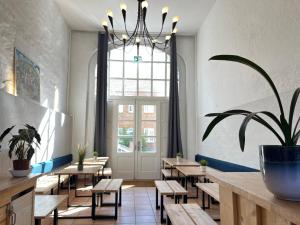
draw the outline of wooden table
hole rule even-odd
[[[80,171],[77,169],[77,165],[71,165],[59,171],[55,172],[59,177],[58,178],[58,192],[59,194],[60,184],[60,176],[63,175],[67,175],[69,176],[68,183],[68,207],[70,207],[69,200],[71,186],[70,188],[70,179],[71,175],[75,175],[76,177],[79,175],[90,175],[92,178],[92,182],[94,187],[96,183],[95,175],[102,169],[102,166],[96,165],[86,165],[84,166],[82,171]],[[75,180],[75,197],[82,197],[77,195],[77,190],[76,192],[77,186],[77,177]],[[80,205],[72,205],[72,207],[83,207]],[[88,196],[82,196],[85,197],[90,197]]]
[[[41,219],[43,219],[45,218],[53,212],[54,212],[53,224],[56,225],[58,224],[58,213],[57,209],[59,205],[65,201],[68,197],[67,195],[35,195],[35,209],[34,211],[35,225],[40,225],[41,223]]]
[[[237,225],[241,224],[250,225],[300,225],[300,202],[295,202],[280,200],[274,197],[272,193],[268,191],[264,184],[261,174],[256,172],[250,173],[224,173],[222,174],[213,172],[208,174],[208,178],[220,184],[220,202],[221,224],[224,225]]]
[[[178,160],[175,158],[162,158],[163,164],[163,168],[165,164],[167,164],[174,168],[174,167],[181,166],[200,166],[200,164],[194,161],[189,160],[185,159],[182,158]]]

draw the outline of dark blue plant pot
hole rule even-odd
[[[284,146],[268,145],[260,146],[260,162],[261,170],[263,177],[265,183],[269,191],[273,193],[277,198],[287,200],[296,201],[300,201],[300,146]]]

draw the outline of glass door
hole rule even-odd
[[[114,143],[116,143],[113,152],[113,168],[115,177],[127,179],[158,179],[160,175],[160,143],[159,138],[160,134],[159,127],[159,102],[143,101],[139,101],[120,101],[116,102],[114,109],[115,127]]]

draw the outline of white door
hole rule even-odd
[[[159,111],[160,113],[160,106],[159,102],[151,101],[141,101],[137,100],[135,101],[119,101],[115,102],[114,111],[115,130],[114,141],[115,145],[112,156],[113,156],[113,163],[114,177],[129,179],[158,179],[160,175],[160,128],[159,124],[160,118]]]

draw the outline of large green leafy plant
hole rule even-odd
[[[25,124],[25,128],[21,129],[18,130],[18,134],[11,134],[12,129],[13,130],[15,126],[8,128],[1,134],[0,139],[0,150],[1,148],[1,144],[3,140],[7,135],[11,135],[11,138],[8,143],[9,147],[9,151],[8,153],[10,158],[12,158],[13,154],[14,153],[17,159],[20,160],[26,160],[30,161],[33,155],[35,150],[34,146],[38,148],[39,148],[41,140],[41,138],[39,134],[36,129],[32,126]]]
[[[233,55],[217,55],[209,59],[212,60],[219,60],[230,61],[240,63],[248,66],[255,70],[267,81],[274,93],[276,97],[279,106],[280,112],[280,116],[278,117],[274,114],[270,112],[266,111],[253,112],[245,110],[237,109],[233,110],[229,110],[222,113],[211,113],[206,115],[206,117],[215,117],[208,126],[203,136],[203,141],[206,139],[217,124],[228,117],[236,115],[241,115],[245,117],[240,127],[239,132],[239,137],[240,147],[242,151],[244,151],[245,143],[245,135],[247,126],[251,120],[253,120],[264,126],[274,134],[280,142],[282,146],[296,146],[298,142],[300,135],[300,129],[298,128],[300,121],[300,115],[296,121],[295,126],[293,122],[294,117],[296,104],[300,93],[300,88],[296,89],[293,95],[290,106],[289,114],[288,118],[286,117],[278,91],[275,85],[268,74],[259,66],[253,62],[245,58],[239,56]],[[274,124],[272,125],[264,119],[265,117],[270,119]]]

